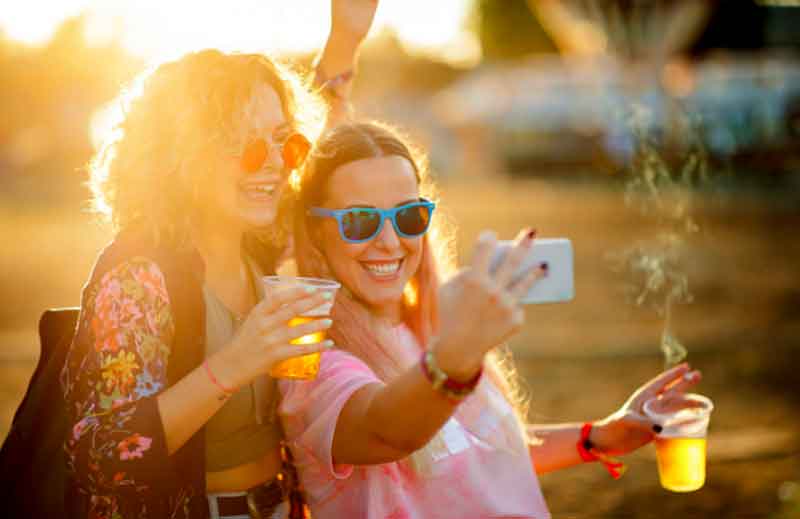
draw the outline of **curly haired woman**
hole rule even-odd
[[[324,295],[299,290],[262,300],[258,276],[273,272],[281,251],[275,239],[280,233],[281,196],[291,172],[298,168],[322,124],[323,106],[296,75],[263,54],[228,54],[210,50],[190,54],[149,71],[124,98],[124,116],[91,164],[95,205],[109,215],[117,231],[114,240],[101,252],[83,292],[78,327],[61,377],[72,422],[65,446],[71,480],[66,498],[71,516],[109,519],[253,517],[277,518],[302,516],[302,505],[292,498],[292,479],[281,450],[281,430],[275,415],[277,393],[274,380],[267,375],[273,365],[286,358],[328,348],[328,342],[300,347],[288,345],[292,339],[330,326],[325,320],[289,329],[287,317],[324,303]],[[357,50],[368,30],[376,8],[376,0],[332,0],[333,21],[328,42],[316,67],[316,81],[338,115],[344,113]]]

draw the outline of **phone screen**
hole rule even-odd
[[[575,296],[574,283],[573,248],[570,240],[565,238],[544,238],[535,240],[530,252],[522,263],[514,278],[520,279],[533,268],[538,268],[541,263],[546,262],[548,266],[547,275],[537,280],[528,292],[520,301],[524,304],[539,304],[571,301]],[[512,241],[500,241],[489,267],[493,272],[512,247]]]

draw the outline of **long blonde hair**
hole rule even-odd
[[[437,199],[435,188],[429,177],[425,156],[419,149],[412,146],[394,129],[385,124],[374,122],[344,124],[333,129],[321,137],[313,150],[296,186],[298,194],[294,220],[295,251],[300,275],[332,277],[332,273],[323,254],[315,242],[313,234],[313,220],[308,217],[308,208],[322,204],[327,196],[328,181],[337,168],[354,161],[383,156],[399,156],[404,158],[414,167],[421,195],[433,201]],[[403,302],[405,321],[425,350],[430,344],[430,339],[437,332],[438,316],[437,295],[441,280],[456,271],[454,228],[438,209],[428,232],[422,239],[422,257],[420,266],[405,288]],[[397,347],[393,348],[386,330],[370,325],[369,313],[365,306],[351,297],[337,297],[333,312],[333,327],[329,333],[339,347],[359,357],[383,380],[388,382],[407,368],[415,359],[403,358]],[[514,408],[518,422],[524,423],[526,410],[524,397],[508,351],[490,354],[485,368],[491,378]]]
[[[323,124],[324,104],[312,95],[298,74],[260,54],[228,54],[213,49],[188,54],[177,60],[161,64],[144,72],[114,101],[119,104],[121,117],[105,137],[101,147],[90,163],[90,182],[93,209],[107,217],[117,232],[134,226],[146,229],[156,239],[163,238],[179,244],[187,243],[192,221],[196,187],[209,169],[198,166],[210,150],[240,153],[247,140],[261,127],[258,118],[250,109],[255,92],[265,85],[274,89],[280,99],[287,122],[313,139],[320,133]]]

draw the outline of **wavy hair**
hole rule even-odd
[[[252,107],[255,91],[266,84],[279,95],[286,121],[313,140],[323,127],[324,104],[311,93],[302,79],[288,68],[260,54],[228,54],[213,49],[188,54],[175,61],[165,63],[144,72],[115,101],[121,114],[89,165],[93,209],[108,218],[117,232],[133,227],[143,227],[157,240],[164,238],[179,244],[187,243],[191,226],[197,186],[209,168],[201,165],[210,151],[240,153],[247,140],[264,129]]]

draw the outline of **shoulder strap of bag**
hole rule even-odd
[[[40,357],[23,399],[16,411],[9,433],[0,449],[0,500],[3,504],[4,509],[11,512],[10,517],[42,517],[41,513],[49,513],[63,508],[63,496],[65,481],[64,455],[62,446],[67,425],[67,412],[60,388],[60,375],[74,332],[78,316],[78,308],[63,308],[44,311],[39,323],[40,345]]]

